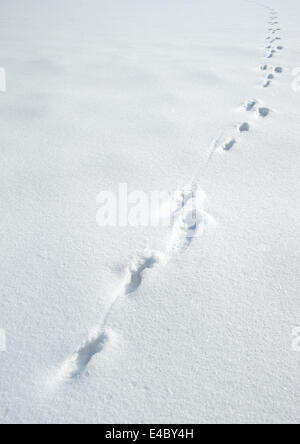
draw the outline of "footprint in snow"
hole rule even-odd
[[[131,265],[128,269],[124,284],[124,294],[129,295],[137,291],[142,283],[143,277],[145,270],[153,268],[159,261],[158,257],[154,254],[150,254],[143,257],[139,260]]]
[[[233,138],[230,138],[221,145],[223,146],[221,146],[224,151],[229,151],[236,145],[237,141]]]
[[[180,210],[175,219],[167,250],[167,255],[174,254],[188,249],[195,237],[200,238],[206,231],[210,231],[215,228],[216,222],[214,218],[209,214],[205,210],[207,199],[206,194],[198,186],[192,185],[187,187],[179,196]],[[214,151],[219,147],[218,142],[216,142]]]
[[[79,376],[83,373],[89,363],[96,354],[102,352],[109,339],[109,338],[105,332],[100,332],[90,336],[86,342],[64,362],[62,366],[59,370],[59,376],[64,380],[68,380],[75,378]]]
[[[244,107],[247,112],[253,111],[256,105],[257,105],[257,101],[253,99],[250,99],[249,101],[245,103]]]
[[[263,88],[269,88],[267,87],[271,86],[272,82],[269,80],[268,80],[263,84]]]
[[[260,107],[258,110],[258,112],[259,116],[264,118],[268,116],[270,113],[270,109],[265,107]]]
[[[240,125],[238,129],[240,133],[241,131],[241,133],[244,132],[248,132],[250,130],[250,126],[249,123],[245,122],[244,123]]]

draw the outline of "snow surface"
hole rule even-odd
[[[299,241],[300,93],[292,89],[292,70],[300,66],[299,22],[300,8],[299,0],[266,0],[261,2],[238,0],[1,0],[0,64],[7,72],[7,92],[0,95],[1,293],[0,328],[6,331],[7,351],[0,353],[0,423],[298,423],[300,410],[299,389],[300,354],[292,350],[292,330],[300,324],[299,299]],[[101,228],[95,223],[97,194],[103,190],[117,191],[119,183],[127,183],[130,190],[183,190],[185,185],[195,183],[203,198],[201,234],[187,241],[184,227],[162,228]]]

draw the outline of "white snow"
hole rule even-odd
[[[300,7],[298,0],[42,0],[1,0],[0,65],[6,72],[7,91],[0,94],[0,186],[1,208],[0,240],[1,284],[0,332],[7,342],[0,345],[0,423],[299,423],[299,386],[300,353],[293,345],[300,322],[299,297],[300,142],[299,33]],[[175,200],[173,227],[100,227],[96,224],[97,196],[102,191],[115,191],[125,182],[130,190],[165,190],[185,198],[186,213],[180,200]],[[187,226],[190,198],[188,184],[200,195],[198,230]]]

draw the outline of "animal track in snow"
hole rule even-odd
[[[238,129],[239,129],[239,132],[248,132],[250,130],[250,126],[249,123],[245,122],[244,123],[240,125]]]
[[[274,74],[270,73],[271,74],[268,74],[267,78],[263,84],[263,88],[267,88],[268,87],[272,84],[272,80],[275,78]]]
[[[230,138],[222,144],[222,149],[225,151],[230,151],[234,146],[237,142],[234,138]]]
[[[267,80],[263,85],[263,88],[269,88],[267,87],[271,86],[272,83],[271,80]]]
[[[104,332],[100,332],[90,336],[83,346],[82,346],[68,358],[66,360],[62,366],[59,371],[59,376],[64,380],[72,379],[80,375],[84,371],[91,360],[92,360],[93,356],[99,353],[103,350],[109,339],[108,335]]]
[[[255,108],[257,104],[257,101],[255,99],[251,99],[249,100],[245,103],[244,107],[247,112],[253,111]]]
[[[194,184],[183,188],[184,189],[175,193],[171,203],[171,207],[173,211],[173,226],[170,237],[166,247],[165,252],[157,252],[148,250],[128,267],[122,283],[115,293],[110,306],[102,323],[88,338],[84,344],[75,351],[72,355],[68,357],[58,371],[60,380],[66,381],[80,376],[86,369],[88,365],[95,355],[101,353],[107,344],[111,339],[113,333],[107,330],[107,324],[111,314],[116,304],[120,298],[128,296],[136,292],[142,284],[145,272],[161,262],[166,261],[174,254],[178,253],[190,245],[194,237],[198,237],[202,236],[205,230],[215,226],[215,219],[205,211],[206,194]]]
[[[267,44],[266,45],[266,51],[265,57],[268,59],[272,59],[276,55],[277,51],[280,51],[284,49],[281,45],[276,46],[276,42],[281,40],[281,36],[275,35],[281,30],[278,19],[277,14],[273,14],[270,18],[268,22],[270,26],[268,30],[271,34],[266,37]],[[266,65],[261,65],[261,71],[269,71],[269,73],[264,81],[262,85],[263,88],[267,88],[271,86],[272,82],[275,78],[275,74],[282,73],[282,67],[269,67],[265,64]],[[270,111],[266,108],[262,107],[256,110],[259,116],[263,117],[267,117]]]
[[[204,193],[194,185],[189,188],[185,188],[176,199],[174,213],[174,222],[170,238],[166,249],[166,253],[154,252],[149,251],[145,253],[131,264],[127,269],[126,274],[120,288],[116,291],[109,309],[100,328],[90,335],[86,342],[66,360],[60,369],[60,375],[62,379],[72,379],[82,374],[94,356],[103,351],[110,340],[112,335],[106,328],[110,314],[120,297],[128,296],[136,292],[141,286],[146,272],[155,266],[160,263],[162,258],[168,258],[172,254],[188,247],[194,238],[203,234],[206,229],[216,225],[214,218],[205,211],[205,205],[206,197]],[[265,118],[270,114],[270,110],[254,99],[252,99],[244,104],[244,109],[248,112],[256,112],[260,117]],[[219,139],[214,145],[215,150],[229,151],[237,144],[238,138],[230,136],[228,137]],[[248,122],[244,122],[236,127],[236,132],[242,133],[250,131],[250,126]],[[273,26],[278,25],[277,18],[274,11],[271,24]],[[269,73],[265,87],[269,86],[274,75]],[[266,40],[271,40],[271,44],[280,39],[280,37],[273,38],[269,36]],[[282,68],[277,66],[274,70],[275,73],[282,73]],[[280,30],[280,28],[274,29],[273,27],[269,30],[274,34]],[[273,49],[267,57],[272,58],[276,51]],[[263,65],[261,71],[267,71],[269,66]],[[282,50],[283,46],[278,46],[276,50]],[[269,45],[266,49],[271,50],[272,46]],[[194,198],[197,194],[196,205]]]
[[[84,344],[65,361],[59,370],[59,377],[64,380],[72,379],[82,374],[94,356],[102,352],[109,339],[109,335],[106,332],[106,324],[110,314],[120,297],[129,295],[135,292],[140,286],[142,282],[144,273],[147,269],[151,269],[159,262],[160,254],[155,252],[147,251],[141,258],[133,262],[127,270],[126,275],[122,284],[113,297],[111,305],[101,326],[97,329],[95,333],[92,333]]]
[[[270,113],[270,109],[266,107],[262,106],[261,102],[258,101],[254,99],[250,99],[252,100],[247,101],[244,105],[245,110],[249,112],[256,112],[258,115],[259,116],[264,118],[268,116]]]
[[[258,114],[259,116],[264,118],[268,116],[270,113],[270,109],[265,107],[260,107],[258,110]]]
[[[194,185],[190,185],[177,195],[176,201],[176,205],[179,211],[176,211],[173,227],[167,250],[167,257],[171,254],[175,254],[189,247],[195,237],[201,237],[205,231],[215,227],[216,223],[214,218],[209,214],[205,210],[207,199],[206,194],[198,187]]]
[[[150,254],[152,255],[142,257],[139,261],[131,265],[127,271],[127,275],[124,284],[124,293],[127,295],[134,293],[139,288],[142,283],[143,278],[143,274],[145,270],[153,268],[155,264],[159,262],[159,257],[154,254]]]

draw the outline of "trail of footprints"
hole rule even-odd
[[[243,104],[240,108],[241,111],[245,113],[245,117],[249,117],[238,124],[231,130],[214,141],[212,148],[211,157],[217,152],[227,152],[231,150],[241,141],[241,137],[244,133],[248,133],[251,129],[251,120],[259,118],[265,118],[269,116],[271,110],[263,105],[263,103],[255,99],[250,99]]]
[[[236,147],[241,140],[241,136],[251,130],[251,124],[250,115],[253,122],[253,117],[263,119],[269,116],[272,111],[260,101],[256,99],[250,99],[243,104],[239,109],[249,115],[247,119],[245,115],[245,120],[240,123],[217,139],[213,141],[210,158],[211,159],[216,152],[227,152]],[[266,38],[267,43],[265,57],[265,62],[260,67],[260,71],[264,72],[263,88],[269,88],[275,79],[282,74],[283,70],[282,66],[273,66],[268,63],[269,59],[273,59],[280,52],[284,49],[280,42],[281,42],[281,38],[279,34],[281,30],[279,26],[278,14],[271,8],[269,25],[271,26],[268,30],[269,35]]]
[[[165,247],[162,251],[157,251],[147,250],[139,257],[133,260],[126,271],[120,286],[112,297],[112,301],[107,313],[102,323],[90,335],[84,344],[80,347],[70,356],[66,360],[59,369],[59,377],[63,380],[69,380],[81,375],[85,370],[89,363],[95,355],[103,351],[105,347],[113,335],[109,328],[110,317],[113,312],[115,307],[120,300],[131,296],[138,291],[149,270],[160,265],[166,264],[172,257],[188,248],[195,236],[200,237],[207,231],[215,227],[215,220],[205,209],[207,199],[205,193],[195,184],[187,186],[171,195],[168,204],[171,209],[172,217],[172,229],[168,240]]]
[[[269,34],[266,38],[267,45],[265,49],[266,49],[265,57],[268,61],[276,57],[277,53],[282,51],[284,49],[281,43],[281,38],[279,34],[281,30],[279,22],[277,13],[272,10],[269,23],[270,27],[268,30]],[[261,70],[266,72],[266,76],[263,82],[263,88],[267,88],[272,85],[272,81],[276,78],[276,74],[281,74],[283,70],[278,65],[277,67],[269,66],[268,64],[264,64],[261,66]]]
[[[131,262],[126,271],[122,281],[111,298],[111,304],[102,323],[94,330],[83,344],[74,353],[69,356],[58,370],[59,378],[63,380],[69,380],[79,376],[83,373],[94,356],[103,351],[112,338],[114,333],[109,329],[109,321],[116,305],[123,298],[128,298],[138,291],[149,271],[168,262],[173,256],[188,248],[195,236],[200,237],[207,231],[215,228],[216,224],[215,219],[206,210],[207,200],[205,194],[195,183],[173,194],[169,203],[172,209],[172,229],[164,249],[160,251],[154,251],[148,250]],[[245,115],[245,119],[241,120],[232,130],[213,141],[212,151],[209,160],[218,152],[226,153],[234,149],[241,140],[242,136],[251,130],[251,119],[266,119],[272,111],[257,99],[249,99],[239,108]],[[271,86],[274,79],[283,72],[283,68],[279,66],[272,66],[267,63],[268,59],[273,59],[283,48],[280,42],[282,38],[278,35],[280,31],[278,15],[274,9],[270,8],[270,17],[265,58],[266,62],[261,65],[260,70],[265,73],[263,88],[267,88]]]

